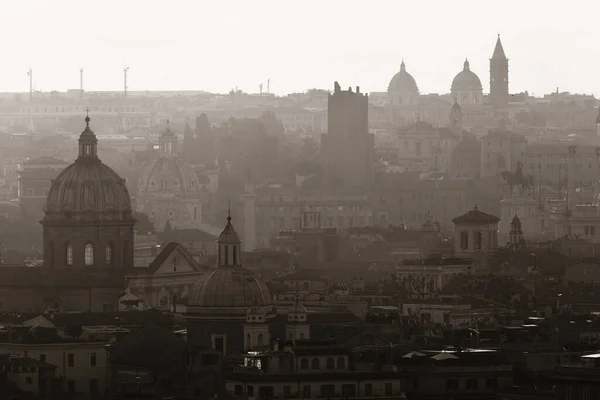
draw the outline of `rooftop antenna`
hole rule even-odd
[[[82,100],[83,98],[84,89],[83,84],[83,68],[80,68],[80,96]]]
[[[127,95],[127,91],[128,87],[127,82],[127,75],[130,67],[126,66],[124,68],[124,94],[125,98]]]
[[[29,101],[32,102],[33,94],[33,75],[31,67],[30,67],[27,72],[27,74],[29,77]]]

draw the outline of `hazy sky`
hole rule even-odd
[[[384,91],[403,58],[423,93],[449,91],[452,79],[462,68],[465,56],[482,81],[485,93],[489,91],[489,59],[499,32],[510,63],[510,91],[514,92],[526,90],[537,95],[557,90],[600,95],[600,33],[598,20],[600,0],[512,0],[491,1],[473,0],[389,0],[301,0],[168,0],[4,0],[0,14],[0,31],[2,55],[0,62],[0,91],[28,91],[27,68],[32,67],[36,89],[45,90],[79,88],[79,69],[84,67],[84,88],[90,90],[123,90],[123,65],[129,65],[129,90],[168,90],[182,89],[226,92],[235,87],[248,92],[258,92],[259,84],[271,79],[271,92],[282,94],[314,88],[332,88],[335,79],[344,87],[360,85],[363,92]]]

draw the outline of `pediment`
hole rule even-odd
[[[153,275],[159,275],[181,273],[202,272],[203,269],[198,264],[190,253],[180,243],[169,243],[150,265],[150,273]]]

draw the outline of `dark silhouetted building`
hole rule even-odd
[[[368,95],[360,93],[359,86],[354,93],[350,87],[348,91],[342,91],[336,81],[334,93],[329,95],[328,106],[328,134],[322,135],[321,144],[322,157],[325,170],[331,178],[338,180],[346,186],[366,186],[372,181],[374,160],[374,136],[368,132]]]

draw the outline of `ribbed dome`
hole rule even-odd
[[[141,175],[138,186],[140,194],[151,192],[188,193],[199,190],[199,185],[197,176],[194,170],[188,164],[176,157],[161,156],[154,161]]]
[[[86,120],[86,128],[80,137],[79,142],[80,151],[78,159],[66,168],[53,180],[46,200],[44,220],[59,218],[66,214],[67,218],[74,217],[78,220],[83,214],[86,218],[112,220],[110,219],[122,220],[127,217],[131,218],[132,211],[130,197],[124,181],[114,170],[102,163],[97,156],[96,137],[89,127],[89,116]]]
[[[262,306],[272,306],[272,298],[269,290],[262,280],[257,277],[251,272],[239,266],[221,266],[214,270],[205,274],[192,286],[188,299],[188,305],[194,307],[229,308],[240,308],[245,310],[255,305]]]
[[[475,73],[470,70],[470,66],[468,61],[469,60],[465,61],[463,70],[456,75],[452,83],[451,91],[482,91],[482,86],[481,82],[479,78]]]
[[[394,75],[389,84],[388,89],[388,93],[418,94],[419,92],[418,87],[415,80],[412,75],[407,72],[406,71],[405,65],[403,61],[399,72]]]

